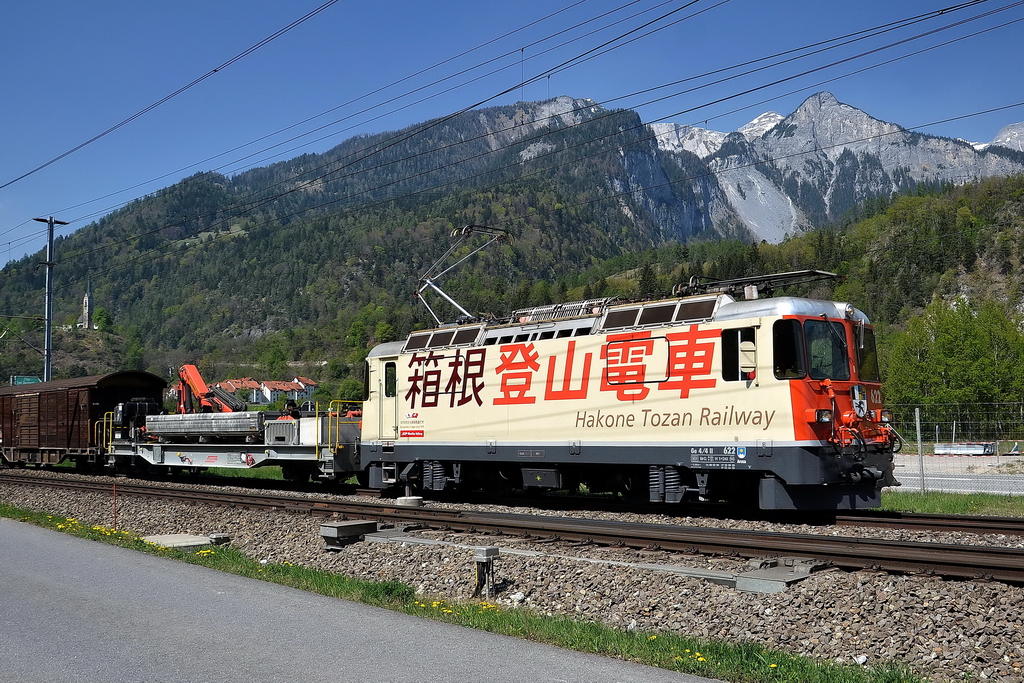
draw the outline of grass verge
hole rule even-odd
[[[919,493],[897,490],[884,490],[882,498],[882,509],[905,512],[986,516],[1024,517],[1024,496],[1014,496],[990,494],[969,494],[938,492]]]
[[[265,466],[257,468],[210,468],[204,473],[208,475],[236,478],[247,478],[273,480],[283,480],[282,470],[280,466]]]
[[[372,582],[285,563],[261,563],[228,546],[214,546],[196,551],[164,548],[143,541],[137,534],[81,523],[77,520],[19,508],[0,503],[0,515],[84,538],[320,594],[373,605],[439,621],[545,643],[574,650],[628,660],[656,667],[739,683],[774,681],[785,683],[922,683],[926,680],[913,674],[907,667],[889,662],[866,667],[842,665],[793,655],[751,643],[734,644],[693,639],[671,633],[626,631],[599,624],[537,614],[525,609],[508,609],[486,601],[455,602],[417,597],[413,588],[398,582]]]

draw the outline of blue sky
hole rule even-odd
[[[81,227],[116,207],[197,172],[214,169],[228,173],[306,152],[322,152],[354,134],[393,130],[487,100],[488,106],[566,95],[638,110],[645,121],[666,120],[730,132],[769,109],[788,115],[811,93],[824,90],[876,117],[910,127],[1024,101],[1024,20],[995,29],[1000,24],[1024,19],[1024,2],[990,0],[875,38],[649,104],[642,103],[683,90],[683,85],[640,96],[633,93],[864,29],[952,6],[953,0],[860,1],[762,0],[519,0],[515,2],[428,0],[373,3],[342,0],[144,115],[48,167],[0,189],[0,264],[44,247],[44,226],[30,219],[49,215],[71,222],[60,235]],[[0,30],[0,186],[77,146],[204,75],[323,4],[326,0],[217,0],[164,2],[40,0],[7,4]],[[1005,124],[1024,121],[1024,106],[919,129],[934,134],[988,142]],[[993,15],[711,106],[702,105],[990,11]],[[630,36],[634,41],[521,87],[516,85],[674,10],[673,14]],[[820,82],[987,28],[992,31],[827,83]],[[327,124],[324,130],[266,152],[261,149]],[[275,133],[329,110],[334,111],[282,133]],[[570,28],[608,13],[583,27]]]

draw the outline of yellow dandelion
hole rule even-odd
[[[768,666],[771,668],[776,668],[777,666],[777,664],[773,663]]]
[[[648,640],[651,641],[655,640],[657,637],[656,635],[652,635],[648,637]]]

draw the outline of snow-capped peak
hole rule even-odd
[[[737,132],[742,133],[747,140],[759,138],[766,132],[776,126],[784,117],[776,112],[770,111],[760,115],[745,125],[739,128]]]
[[[692,153],[701,158],[705,158],[717,152],[726,137],[724,133],[691,126],[671,123],[655,123],[649,125],[655,134],[658,147],[663,150],[677,153],[684,150]]]
[[[988,146],[996,145],[1019,151],[1024,151],[1024,122],[1007,125],[1001,129],[994,139],[988,143]]]

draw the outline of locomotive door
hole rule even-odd
[[[378,416],[379,421],[378,430],[379,438],[387,445],[393,444],[399,433],[399,420],[398,416],[399,404],[397,396],[397,365],[395,361],[391,360],[383,362],[383,377],[378,380],[378,394],[380,406]]]

